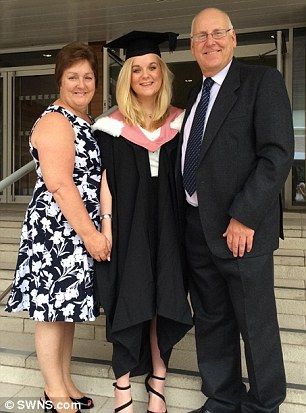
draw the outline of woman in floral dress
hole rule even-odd
[[[32,199],[27,210],[23,227],[14,284],[6,308],[8,312],[28,310],[31,318],[36,320],[35,341],[37,355],[45,384],[45,399],[53,403],[49,409],[54,412],[62,410],[59,403],[68,402],[69,407],[64,413],[76,412],[71,401],[79,400],[80,409],[93,407],[93,402],[76,388],[70,376],[70,364],[75,322],[93,321],[99,314],[99,310],[93,299],[93,258],[99,261],[107,259],[110,248],[109,242],[99,230],[100,205],[99,200],[101,169],[99,149],[91,132],[92,119],[87,115],[87,107],[93,97],[97,81],[97,58],[90,47],[81,43],[73,43],[64,47],[58,54],[55,72],[60,92],[60,98],[49,106],[34,125],[30,139],[30,150],[36,164],[37,180]]]

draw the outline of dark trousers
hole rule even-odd
[[[276,310],[274,291],[273,260],[272,254],[249,258],[222,259],[213,255],[208,248],[202,228],[198,208],[187,206],[186,237],[187,257],[191,268],[190,275],[190,292],[194,315],[196,344],[199,370],[202,378],[202,392],[208,397],[205,408],[213,413],[277,413],[280,405],[285,398],[286,388],[285,377]],[[250,390],[247,392],[242,382],[240,346],[240,333],[244,342]]]

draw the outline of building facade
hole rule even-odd
[[[58,90],[53,76],[55,56],[62,44],[49,46],[24,48],[15,48],[11,50],[0,50],[0,180],[17,170],[31,160],[28,148],[28,138],[34,121],[47,106],[57,98]],[[269,65],[279,69],[284,77],[292,105],[295,137],[295,157],[294,164],[283,191],[284,205],[287,210],[300,210],[306,207],[305,171],[306,167],[305,155],[306,141],[305,127],[306,111],[306,25],[300,24],[296,27],[286,26],[262,30],[237,30],[238,38],[238,45],[235,56],[249,63]],[[163,52],[163,56],[175,76],[173,104],[184,108],[190,88],[202,76],[189,50],[190,37],[186,34],[179,37],[177,50],[173,53]],[[98,90],[89,110],[95,118],[115,104],[115,86],[120,67],[103,48],[104,41],[90,42],[95,49],[99,58],[100,69]],[[0,203],[27,203],[32,193],[35,181],[35,172],[33,171],[0,194]],[[123,51],[117,50],[118,55]]]

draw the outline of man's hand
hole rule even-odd
[[[238,256],[243,258],[245,251],[250,252],[252,248],[253,244],[253,239],[255,231],[252,229],[244,225],[238,221],[233,218],[231,218],[230,222],[223,236],[227,238],[227,243],[228,247],[233,254],[234,258]]]

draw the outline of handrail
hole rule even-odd
[[[13,283],[11,283],[6,289],[6,290],[1,293],[0,296],[0,304],[1,302],[11,290]]]
[[[35,169],[35,161],[33,160],[8,176],[1,181],[0,182],[0,192],[1,192],[8,187],[29,173],[33,170]],[[95,119],[96,120],[100,118],[108,115],[114,111],[117,107],[116,104]],[[0,303],[10,291],[12,287],[13,283],[12,282],[8,288],[0,294]]]
[[[10,186],[15,182],[22,178],[24,176],[31,172],[31,171],[35,169],[35,164],[34,160],[33,160],[28,163],[2,180],[1,182],[0,180],[0,192],[1,192],[5,189]]]

